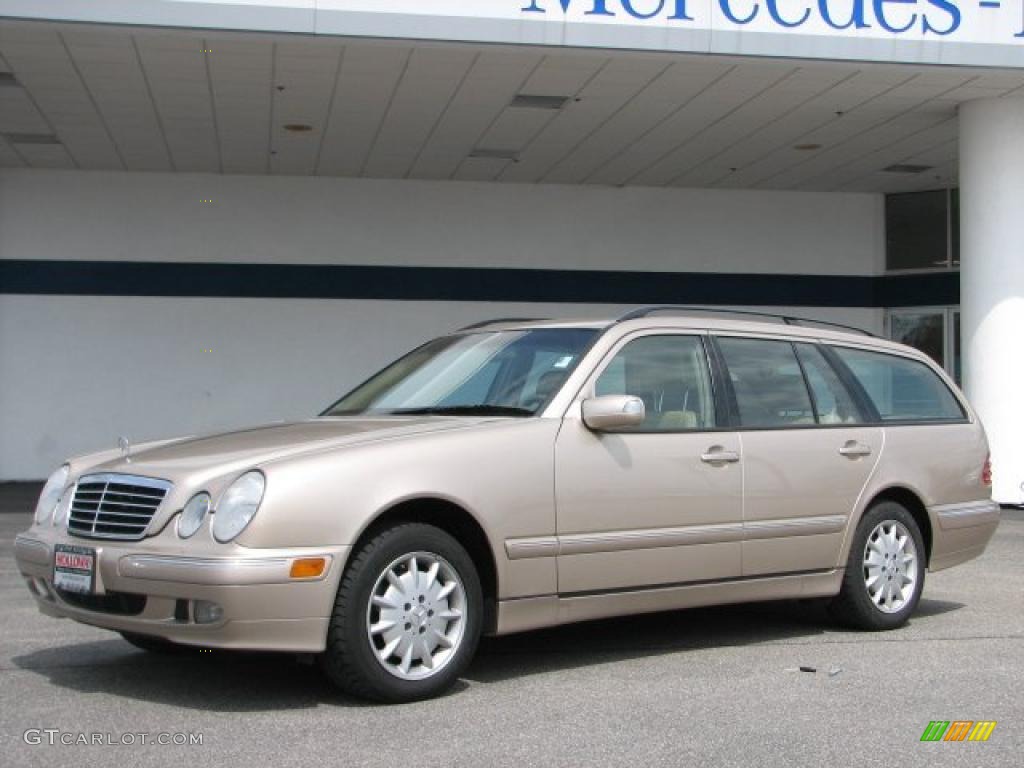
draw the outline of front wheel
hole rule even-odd
[[[923,590],[925,575],[925,550],[919,526],[908,510],[897,502],[885,501],[874,506],[863,515],[854,535],[840,592],[830,606],[833,616],[853,628],[876,631],[895,628],[903,625],[915,609]]]
[[[440,694],[454,684],[474,655],[481,629],[483,599],[479,578],[472,559],[458,541],[436,527],[418,523],[406,523],[384,530],[356,551],[341,581],[328,633],[327,647],[320,661],[328,677],[343,689],[358,696],[394,703],[424,699]]]

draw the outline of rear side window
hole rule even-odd
[[[809,393],[791,343],[784,341],[719,337],[718,343],[726,364],[739,411],[741,427],[781,427],[811,425],[815,424],[815,417]]]
[[[965,415],[959,403],[948,387],[933,370],[921,362],[893,355],[843,347],[833,347],[834,351],[866,391],[883,421],[943,421],[964,419]]]

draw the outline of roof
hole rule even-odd
[[[621,325],[625,331],[652,328],[671,328],[738,332],[832,341],[903,352],[909,349],[903,345],[879,337],[859,328],[838,325],[829,321],[723,308],[676,307],[649,307],[630,311],[616,318],[577,319],[569,318],[546,319],[538,318],[501,318],[474,324],[459,330],[504,330],[538,328],[584,328],[602,330]]]

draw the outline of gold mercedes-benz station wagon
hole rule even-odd
[[[907,346],[808,320],[697,308],[647,307],[610,321],[497,320],[432,340],[391,364],[309,421],[129,446],[71,459],[53,473],[42,490],[31,529],[16,538],[16,562],[43,613],[117,631],[135,645],[152,652],[194,647],[315,653],[329,679],[354,694],[397,703],[435,695],[450,687],[471,661],[481,633],[503,634],[596,618],[714,604],[793,598],[826,598],[837,621],[866,630],[892,629],[905,623],[920,599],[927,570],[941,570],[982,554],[998,523],[985,433],[967,401],[931,359]]]

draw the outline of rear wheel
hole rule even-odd
[[[925,576],[924,543],[918,524],[908,510],[897,502],[883,501],[867,511],[859,523],[853,539],[840,593],[829,606],[834,616],[851,627],[868,630],[892,629],[903,625],[915,609],[923,589]]]
[[[385,530],[369,541],[354,555],[340,585],[322,659],[323,668],[333,682],[352,694],[387,702],[403,702],[432,697],[445,691],[456,681],[474,655],[480,634],[483,602],[478,574],[470,556],[454,538],[436,527],[418,523],[407,523]]]

